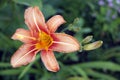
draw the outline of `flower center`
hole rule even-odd
[[[43,49],[48,50],[48,49],[52,44],[53,40],[52,37],[44,32],[40,32],[39,35],[35,48],[36,46],[36,49]]]

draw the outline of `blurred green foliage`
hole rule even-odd
[[[120,3],[116,2],[116,0],[112,2],[113,6],[109,6],[108,0],[103,0],[103,3],[100,3],[101,0],[0,0],[0,54],[0,79],[3,80],[19,80],[17,79],[24,80],[120,80],[120,13],[119,11],[120,7]],[[60,14],[64,17],[67,22],[66,24],[61,26],[58,31],[59,32],[64,32],[73,36],[77,38],[81,44],[83,38],[89,35],[93,35],[94,36],[94,40],[92,41],[99,40],[103,40],[104,43],[102,47],[93,51],[73,52],[75,53],[65,54],[55,54],[59,63],[61,68],[59,72],[55,73],[50,72],[45,69],[40,59],[40,55],[38,54],[35,61],[34,62],[29,64],[29,65],[18,68],[12,68],[10,64],[10,59],[13,54],[18,48],[22,43],[19,41],[15,41],[11,40],[11,37],[17,28],[24,28],[28,29],[24,22],[24,13],[25,9],[30,6],[39,6],[39,7],[42,11],[47,21],[47,19],[56,14]]]

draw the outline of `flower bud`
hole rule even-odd
[[[89,44],[87,44],[83,46],[83,50],[93,50],[99,48],[101,45],[102,47],[103,41],[97,41]]]
[[[86,43],[90,42],[93,38],[93,36],[89,36],[85,37],[82,41],[82,43]]]

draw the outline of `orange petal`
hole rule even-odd
[[[51,51],[42,51],[41,54],[41,58],[45,66],[49,71],[56,72],[59,70],[59,65],[55,57],[53,52]]]
[[[54,16],[48,20],[46,24],[47,24],[48,28],[50,31],[51,32],[55,32],[60,25],[66,22],[63,18],[63,17],[59,15],[55,15],[57,16]]]
[[[31,7],[27,9],[26,8],[25,15],[25,22],[31,31],[35,30],[39,31],[44,30],[42,31],[47,31],[47,26],[46,26],[44,17],[42,13],[39,9],[38,7]]]
[[[30,31],[20,28],[19,29],[18,28],[12,37],[12,39],[17,40],[19,40],[25,43],[29,43],[33,41],[34,40],[36,39],[33,37],[31,37]]]
[[[34,60],[36,55],[37,51],[34,49],[31,50],[31,48],[30,44],[25,44],[21,46],[14,54],[11,59],[11,65],[14,67],[19,67],[23,65],[26,65]]]
[[[53,36],[54,40],[53,44],[50,48],[54,51],[63,52],[73,52],[79,50],[80,47],[78,41],[73,37],[69,35],[62,33],[54,33]]]

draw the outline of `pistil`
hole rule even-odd
[[[43,49],[48,50],[48,49],[52,44],[53,40],[51,36],[50,35],[45,33],[46,32],[41,32],[40,31],[39,36],[37,40],[36,47],[35,45],[36,49]]]

